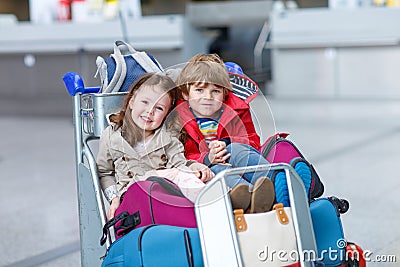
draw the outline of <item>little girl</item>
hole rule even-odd
[[[108,219],[113,218],[116,210],[120,204],[120,198],[130,185],[138,181],[145,180],[151,176],[161,176],[169,179],[179,186],[186,197],[193,201],[204,184],[214,176],[212,172],[207,166],[192,160],[186,160],[184,154],[184,147],[178,138],[180,128],[176,119],[170,112],[174,106],[178,95],[175,83],[167,76],[160,74],[144,74],[130,88],[122,109],[119,113],[110,116],[111,123],[103,132],[100,138],[99,149],[97,160],[97,167],[101,186],[105,196],[110,203],[108,214]]]

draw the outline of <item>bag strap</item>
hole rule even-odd
[[[289,224],[289,218],[284,209],[284,207],[282,203],[276,203],[278,204],[274,204],[273,209],[274,210],[276,211],[279,222],[283,225]]]
[[[102,247],[105,243],[107,238],[108,232],[108,231],[111,227],[115,226],[116,223],[121,222],[119,226],[114,228],[116,232],[118,232],[119,235],[123,235],[140,224],[141,222],[140,215],[139,211],[131,215],[126,211],[119,214],[107,222],[103,227],[103,232],[102,236],[100,240],[100,244]]]
[[[114,225],[114,228],[118,235],[123,235],[127,233],[131,230],[135,228],[137,226],[141,224],[140,212],[138,211],[133,214],[127,216],[122,219],[120,225],[116,227]]]
[[[116,53],[116,49],[123,55],[128,55],[133,54],[137,52],[131,45],[121,40],[116,40],[114,46],[114,53]]]
[[[153,62],[153,61],[146,52],[137,52],[130,55],[135,59],[135,60],[146,72],[150,73],[154,73],[163,72],[163,70],[160,63],[154,59],[157,63],[157,64]]]
[[[114,53],[110,55],[115,61],[116,67],[115,72],[109,84],[106,88],[105,92],[118,92],[120,89],[125,79],[127,70],[126,64],[124,58],[124,56],[120,49],[120,46],[127,46],[129,51],[129,45],[121,41],[116,41],[114,44]]]
[[[247,231],[248,226],[246,220],[245,214],[243,209],[235,209],[234,212],[234,220],[237,232],[243,232]],[[286,225],[290,223],[290,219],[286,212],[282,203],[276,203],[278,204],[274,204],[273,209],[270,211],[264,213],[276,212],[277,219],[281,225]]]
[[[103,57],[99,56],[97,56],[96,61],[97,70],[94,76],[94,78],[97,78],[97,75],[100,75],[101,87],[101,92],[105,92],[105,90],[108,86],[108,80],[107,75],[108,77],[107,65]]]
[[[102,247],[105,243],[107,238],[108,233],[108,229],[113,226],[119,221],[129,216],[129,213],[127,212],[123,212],[121,213],[110,220],[104,224],[103,228],[103,232],[102,236],[100,240],[100,244]]]
[[[156,176],[151,176],[146,180],[151,181],[157,183],[161,186],[166,190],[168,194],[180,197],[186,198],[182,192],[178,189],[174,183],[165,178]]]
[[[149,205],[152,224],[155,224],[153,208],[153,204],[152,191],[154,184],[158,184],[163,188],[171,195],[177,196],[180,197],[185,197],[181,191],[175,187],[173,183],[164,178],[155,176],[150,177],[145,180],[151,181],[152,182],[148,189]]]
[[[123,41],[119,40],[118,39],[115,43],[114,48],[114,54],[119,53],[123,56],[126,56],[131,55],[135,60],[145,71],[150,73],[151,72],[157,73],[158,72],[163,71],[163,70],[160,63],[155,59],[152,60],[146,52],[140,52],[136,50],[129,44]]]
[[[136,50],[129,44],[123,41],[119,40],[118,39],[115,43],[114,48],[114,54],[120,54],[123,56],[132,56],[139,65],[147,72],[152,72],[156,73],[162,71],[163,71],[161,64],[154,58],[153,59],[145,52],[140,52]]]
[[[244,212],[244,210],[242,209],[235,209],[234,212],[234,219],[237,233],[238,232],[242,232],[247,231],[247,223],[245,219]]]

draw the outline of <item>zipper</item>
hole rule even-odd
[[[185,229],[184,232],[184,238],[186,250],[186,253],[188,261],[188,266],[190,267],[194,267],[194,262],[192,250],[190,239],[190,237],[189,233],[187,229]]]
[[[272,148],[277,142],[278,138],[275,136],[273,136],[266,146],[262,152],[262,156],[265,157],[266,157],[269,152],[270,152]]]
[[[149,205],[150,212],[152,224],[155,224],[154,216],[153,212],[152,193],[152,189],[155,183],[154,180],[150,185],[148,189]]]
[[[141,232],[138,237],[138,251],[140,251],[141,253],[142,247],[142,239],[145,232],[149,229],[155,226],[158,226],[154,224],[153,224],[151,225],[150,225],[144,228]]]
[[[143,267],[143,263],[142,250],[142,241],[144,233],[149,229],[155,226],[158,226],[154,224],[151,225],[147,226],[141,231],[141,232],[138,237],[138,250],[140,257],[140,266]]]

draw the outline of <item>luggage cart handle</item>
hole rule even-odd
[[[85,87],[84,84],[82,77],[78,74],[74,72],[68,72],[63,76],[63,80],[65,85],[68,92],[71,96],[75,96],[78,93],[84,94],[91,93],[97,93],[100,91],[100,87]]]

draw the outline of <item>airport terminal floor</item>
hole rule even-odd
[[[268,102],[272,115],[266,116],[262,113],[256,115],[259,126],[264,130],[263,139],[276,131],[291,133],[290,137],[300,148],[305,156],[313,163],[325,185],[324,197],[332,195],[348,199],[350,203],[350,210],[342,218],[345,234],[348,240],[358,243],[363,249],[371,252],[368,267],[398,266],[400,259],[400,230],[398,226],[400,219],[400,206],[398,200],[400,184],[398,165],[400,161],[400,100],[333,99],[329,100],[285,99],[270,99],[267,103],[261,96],[252,102],[252,108],[265,110]],[[76,187],[73,126],[71,117],[32,117],[26,116],[0,116],[2,128],[0,142],[0,162],[1,174],[0,199],[2,204],[0,226],[0,266],[14,267],[33,266],[80,266],[79,229]],[[386,262],[394,256],[397,262]],[[102,232],[99,228],[99,239]]]

